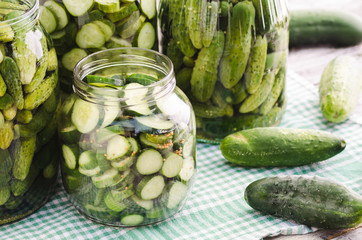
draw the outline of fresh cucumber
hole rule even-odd
[[[360,63],[354,58],[350,56],[338,56],[325,67],[320,82],[319,90],[321,110],[325,118],[329,121],[337,123],[345,121],[349,116],[358,102],[359,97],[362,87],[362,81],[360,69]]]
[[[136,46],[142,48],[150,49],[154,46],[156,38],[156,32],[153,26],[150,22],[147,22],[143,24],[142,25],[136,34],[135,39]]]
[[[140,0],[140,7],[142,11],[147,17],[149,19],[153,19],[156,15],[156,0]]]
[[[133,12],[138,10],[138,8],[135,2],[131,2],[126,4],[125,4],[120,7],[119,11],[111,13],[108,13],[106,14],[107,18],[113,22],[117,22],[131,15]]]
[[[251,207],[261,212],[287,218],[306,225],[320,228],[331,229],[351,228],[359,225],[362,221],[362,197],[339,184],[323,178],[317,177],[313,177],[292,175],[290,176],[284,176],[268,177],[257,180],[248,185],[244,193],[245,200]]]
[[[103,32],[101,28],[98,25],[91,22],[82,26],[82,27],[78,32],[75,40],[77,44],[80,48],[98,48],[103,47],[106,41],[106,37]]]
[[[96,3],[99,10],[105,13],[112,13],[116,12],[120,10],[120,1],[118,0],[95,0],[95,4]]]
[[[64,4],[67,10],[71,15],[76,17],[84,15],[88,10],[92,8],[94,1],[92,0],[63,0],[63,4]]]
[[[220,149],[225,159],[237,165],[247,167],[263,167],[294,166],[303,165],[322,161],[328,159],[343,151],[346,146],[346,142],[341,138],[328,132],[318,130],[304,129],[294,129],[275,127],[257,128],[240,131],[229,135],[221,141]]]
[[[163,165],[163,158],[161,154],[157,151],[152,149],[147,149],[142,152],[137,159],[136,168],[139,173],[143,175],[148,175],[153,174],[161,170],[161,169]]]
[[[56,19],[54,15],[49,9],[44,6],[40,6],[39,8],[40,12],[39,19],[46,31],[50,34],[56,30],[57,26],[57,24]]]
[[[317,44],[328,44],[336,46],[348,46],[357,44],[362,41],[362,18],[359,16],[336,10],[330,10],[316,9],[314,10],[295,10],[290,12],[290,23],[289,27],[290,35],[290,47],[307,46],[314,46]]]
[[[66,27],[69,21],[69,20],[66,9],[65,8],[63,4],[56,1],[50,0],[51,1],[47,1],[42,5],[51,11],[54,16],[56,20],[56,24],[57,24],[56,30],[60,30]]]

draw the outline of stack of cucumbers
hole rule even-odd
[[[111,225],[132,226],[153,223],[164,219],[176,213],[186,196],[194,178],[195,168],[195,135],[192,115],[185,119],[187,111],[191,113],[190,105],[188,105],[185,95],[177,91],[159,99],[159,87],[147,87],[159,80],[154,76],[138,73],[115,73],[109,69],[104,69],[87,76],[84,80],[92,89],[105,90],[105,96],[117,89],[124,101],[108,101],[105,105],[91,100],[84,100],[73,94],[68,97],[62,106],[61,115],[62,121],[59,126],[59,132],[62,143],[62,173],[64,185],[73,203],[79,211],[98,222]],[[180,113],[174,109],[186,109]]]
[[[73,69],[78,61],[90,53],[107,48],[126,47],[138,47],[150,49],[154,49],[157,47],[156,28],[157,17],[155,0],[60,0],[45,0],[41,1],[40,12],[40,21],[50,35],[54,43],[58,56],[61,61],[60,70],[60,79],[64,90],[71,91],[72,73]]]
[[[57,161],[53,154],[57,147],[57,143],[53,136],[56,131],[56,112],[60,107],[57,71],[58,67],[55,49],[50,47],[48,40],[39,24],[25,15],[31,11],[29,6],[20,1],[0,1],[0,132],[0,224],[20,218],[22,214],[36,209],[46,200],[49,190],[57,175]]]
[[[173,61],[176,73],[177,84],[186,93],[192,102],[198,122],[198,134],[200,138],[221,139],[230,133],[247,128],[273,125],[280,121],[285,100],[284,95],[285,77],[286,73],[285,69],[288,47],[288,39],[287,18],[279,11],[274,11],[266,0],[226,1],[188,0],[170,0],[161,2],[160,15],[162,32],[164,36],[163,49],[167,56]]]

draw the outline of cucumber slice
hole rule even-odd
[[[170,95],[156,99],[156,104],[158,109],[165,115],[176,122],[188,124],[190,120],[191,117],[190,112],[190,106],[185,103],[177,94],[174,93],[170,94]],[[153,92],[156,96],[160,90],[156,87]],[[174,107],[177,106],[177,108]]]
[[[167,208],[172,209],[178,206],[185,198],[187,194],[188,188],[186,185],[181,182],[175,182],[171,187],[169,191],[169,195],[167,203]]]
[[[118,200],[121,201],[135,194],[134,193],[134,192],[132,188],[130,187],[126,187],[128,188],[125,188],[121,190],[117,189],[118,190],[111,190],[111,193],[113,198]]]
[[[63,2],[66,8],[71,15],[76,17],[84,15],[87,11],[91,9],[93,5],[93,0],[63,0]]]
[[[133,156],[128,156],[124,158],[123,158],[119,161],[112,161],[111,163],[112,167],[118,170],[119,171],[124,171],[130,168],[133,164],[135,160],[135,157]]]
[[[108,13],[106,14],[107,18],[113,22],[117,22],[131,15],[133,12],[138,10],[138,8],[135,2],[130,2],[132,3],[127,3],[121,6],[119,10],[119,11],[112,13]]]
[[[79,167],[83,169],[88,170],[95,169],[98,165],[96,155],[96,153],[91,150],[89,150],[81,153],[79,157]]]
[[[156,143],[148,140],[146,134],[147,133],[141,133],[139,138],[142,145],[142,146],[147,147],[151,147],[158,150],[164,150],[172,148],[173,144],[172,141],[163,143]]]
[[[146,15],[148,19],[151,19],[155,17],[156,15],[156,0],[140,0],[140,5],[142,12]]]
[[[120,109],[119,103],[114,103],[113,102],[114,106],[110,105],[108,106],[104,106],[103,109],[104,113],[103,117],[103,121],[100,127],[101,128],[103,128],[111,124],[117,117],[119,115]]]
[[[190,135],[184,142],[182,149],[182,155],[184,158],[189,157],[191,156],[192,158],[194,151],[195,141],[196,141],[195,137],[192,135]]]
[[[106,41],[106,37],[105,37],[103,32],[98,25],[97,25],[93,23],[89,23],[84,25],[83,26],[78,32],[76,36],[76,44],[81,48],[100,48],[104,45]]]
[[[129,152],[131,146],[129,142],[125,137],[118,135],[116,136],[115,136],[108,141],[107,150],[107,159],[109,160],[113,160],[119,158],[123,156]]]
[[[157,207],[153,208],[148,211],[147,210],[146,217],[152,219],[160,218],[164,216],[165,216],[165,209],[161,207]]]
[[[105,171],[109,169],[110,169],[110,163],[105,156],[105,152],[106,153],[104,148],[98,148],[96,154],[97,163],[101,170],[101,171]]]
[[[87,75],[86,79],[88,84],[93,86],[100,87],[105,87],[116,88],[120,87],[124,85],[124,81],[123,76],[116,75],[118,76],[116,77],[97,76],[95,75]]]
[[[98,166],[93,169],[84,169],[80,167],[78,169],[79,172],[84,175],[87,176],[91,177],[94,176],[98,175],[101,171],[100,167]]]
[[[156,33],[154,28],[152,24],[149,22],[147,22],[143,24],[139,30],[136,38],[135,39],[137,47],[143,48],[150,49],[154,46],[156,37]]]
[[[85,101],[81,99],[77,99],[74,104],[73,110],[72,112],[71,119],[73,123],[80,133],[88,133],[95,129],[99,121],[100,116],[98,106],[95,104],[88,102]]]
[[[65,166],[70,169],[75,169],[77,164],[77,162],[79,155],[79,149],[77,145],[70,145],[70,146],[62,144],[62,149],[63,157],[65,162]]]
[[[93,176],[92,179],[93,184],[98,188],[104,188],[113,186],[117,184],[122,178],[121,174],[115,169],[113,168],[111,168],[107,170],[101,175],[99,176]]]
[[[112,195],[111,192],[107,192],[104,198],[104,201],[107,207],[113,211],[118,212],[120,212],[127,208],[127,205],[121,201],[116,200]]]
[[[45,28],[46,32],[50,34],[56,30],[57,26],[57,22],[55,17],[53,13],[47,8],[43,6],[40,6],[39,8],[40,12],[39,19],[44,28]]]
[[[169,132],[173,129],[175,125],[172,121],[166,120],[160,118],[155,115],[151,116],[147,116],[135,117],[135,119],[140,126],[138,127],[143,130],[141,131],[154,133],[158,132],[162,133],[165,132]]]
[[[119,0],[95,0],[95,1],[97,4],[98,9],[105,13],[111,13],[118,12],[120,9],[120,4]]]
[[[88,55],[86,51],[82,49],[78,48],[74,48],[62,56],[62,61],[61,59],[63,67],[70,71],[73,71],[77,63],[82,59]]]
[[[161,195],[162,192],[165,186],[165,182],[163,177],[159,175],[155,175],[157,176],[147,176],[142,179],[137,186],[136,190],[138,195],[139,196],[144,200],[149,200],[154,199]]]
[[[142,15],[140,15],[139,11],[136,11],[133,13],[128,17],[119,22],[116,27],[117,31],[121,37],[125,39],[129,38],[133,36],[137,33],[137,30],[141,27],[143,22],[146,20],[146,17]]]
[[[144,221],[144,217],[142,215],[136,214],[131,214],[129,215],[123,216],[121,219],[121,223],[128,226],[135,226],[140,224]]]
[[[154,83],[158,81],[159,80],[151,76],[143,74],[135,73],[136,74],[132,74],[126,78],[126,83],[138,83],[144,86],[146,86]]]
[[[101,144],[107,142],[107,141],[117,135],[118,134],[106,128],[100,128],[102,129],[97,129],[95,132],[95,138],[97,143]]]
[[[177,154],[172,152],[170,153],[169,153],[162,167],[161,172],[165,177],[169,178],[176,177],[180,172],[182,168],[183,164],[183,158]]]
[[[153,149],[149,149],[144,151],[143,151],[137,159],[136,168],[139,173],[143,175],[148,175],[153,174],[157,172],[162,168],[163,162],[163,158],[161,154],[157,151]]]
[[[131,145],[131,149],[132,151],[131,155],[135,155],[139,152],[140,148],[139,144],[138,143],[134,138],[130,137],[129,136],[128,141],[129,141]]]
[[[129,106],[127,110],[128,110],[135,114],[136,115],[147,115],[151,114],[151,111],[148,105],[146,100],[143,100],[146,98],[148,91],[149,90],[142,85],[137,83],[131,83],[126,85],[125,90],[125,95],[124,97],[126,98],[125,103]]]
[[[126,47],[130,47],[133,45],[130,42],[124,39],[116,37],[111,37],[111,38],[107,44],[106,42],[106,47],[109,48],[113,48]]]
[[[69,144],[76,143],[79,141],[81,133],[80,133],[74,125],[70,125],[72,126],[69,126],[62,128],[59,132],[60,137],[64,143]]]
[[[144,200],[140,198],[135,195],[133,195],[132,197],[131,195],[131,200],[136,203],[136,204],[144,209],[149,210],[153,208],[153,201],[151,200]]]
[[[105,36],[105,40],[108,41],[113,35],[115,31],[115,24],[110,21],[106,19],[101,19],[103,20],[98,20],[91,22],[97,25],[102,31],[104,36]]]
[[[60,30],[66,27],[68,23],[68,17],[67,12],[63,4],[52,0],[48,1],[47,1],[42,5],[45,7],[49,9],[53,14],[56,20],[56,26],[57,24],[56,30]]]
[[[180,179],[184,181],[188,181],[191,179],[195,172],[195,163],[194,158],[190,156],[191,157],[184,158],[182,167],[179,173],[179,175]]]

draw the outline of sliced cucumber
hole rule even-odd
[[[76,36],[76,41],[77,45],[81,48],[100,48],[105,45],[106,39],[101,28],[97,25],[93,23],[89,23],[84,25],[83,26],[78,32]]]
[[[185,103],[177,94],[173,93],[169,95],[155,100],[158,108],[164,115],[169,116],[169,118],[179,123],[189,124],[191,116],[190,113],[190,106]],[[158,91],[161,91],[157,88],[155,88],[153,92],[156,96]],[[177,105],[177,108],[173,107]]]
[[[108,141],[107,150],[107,159],[112,160],[122,157],[129,152],[131,146],[128,140],[124,137],[120,135],[118,135],[113,137]]]
[[[115,169],[113,168],[111,168],[107,170],[101,175],[99,176],[93,176],[92,179],[93,184],[98,188],[104,188],[116,185],[122,178],[121,174]]]
[[[111,192],[107,192],[104,198],[104,201],[107,207],[113,211],[118,212],[120,212],[127,208],[127,206],[124,202],[116,200],[112,195]]]
[[[162,168],[163,162],[163,158],[161,154],[157,151],[153,149],[148,149],[143,151],[137,159],[136,168],[139,173],[143,175],[148,175],[153,174],[157,172]]]
[[[131,83],[126,85],[125,90],[125,102],[127,106],[129,106],[127,110],[137,115],[147,115],[151,114],[151,111],[147,103],[146,99],[148,91],[149,90],[142,85],[137,83]]]
[[[77,99],[74,104],[73,110],[72,112],[71,119],[73,123],[80,133],[88,133],[95,129],[99,121],[99,110],[97,105],[83,100],[81,99]]]
[[[63,2],[66,8],[71,15],[76,17],[84,15],[87,11],[91,9],[93,5],[93,0],[63,0]]]
[[[185,138],[184,142],[182,150],[182,155],[184,158],[192,156],[190,157],[192,157],[194,150],[195,142],[196,140],[194,136],[192,135],[190,135],[186,140]]]
[[[133,45],[130,42],[124,39],[115,37],[113,36],[108,42],[107,44],[106,42],[106,47],[109,48],[113,48],[126,47],[130,47]]]
[[[132,74],[126,78],[126,83],[138,83],[144,86],[146,86],[154,83],[158,81],[158,79],[148,75],[137,73],[133,74]]]
[[[120,9],[120,4],[119,0],[95,0],[95,1],[97,4],[98,9],[105,13],[111,13],[118,12]]]
[[[119,11],[113,13],[109,13],[106,15],[108,19],[112,21],[113,22],[117,22],[131,15],[133,12],[138,10],[138,8],[135,2],[130,2],[132,3],[128,3],[121,6],[123,7],[120,7]]]
[[[62,146],[62,150],[65,166],[70,169],[75,169],[76,167],[79,155],[79,147],[76,145],[70,145],[70,146],[63,144]]]
[[[91,22],[97,25],[102,31],[104,36],[105,36],[105,40],[108,41],[113,35],[115,31],[115,24],[110,21],[106,19],[101,19],[103,20],[98,20]]]
[[[98,166],[100,167],[101,171],[105,171],[109,169],[110,169],[111,165],[109,161],[107,160],[105,152],[106,152],[104,148],[98,148],[96,152],[96,157]]]
[[[179,173],[179,175],[180,179],[184,181],[188,181],[191,179],[195,172],[195,163],[194,158],[190,156],[191,157],[184,158],[182,167]]]
[[[146,133],[141,133],[139,138],[141,143],[143,147],[151,147],[158,150],[164,150],[171,149],[173,145],[172,141],[163,143],[156,143],[151,141],[147,139]]]
[[[135,119],[139,125],[139,128],[143,130],[141,131],[154,133],[161,132],[159,133],[169,132],[174,128],[175,124],[171,121],[162,119],[155,115],[151,116],[145,116],[135,117]]]
[[[82,49],[78,48],[74,48],[62,56],[62,64],[67,70],[72,71],[80,60],[88,55],[86,51]]]
[[[123,216],[121,219],[121,223],[128,226],[135,226],[140,224],[144,221],[144,217],[142,215],[136,214],[128,214],[130,215]]]
[[[148,19],[151,19],[155,17],[156,15],[156,0],[140,0],[140,5],[142,12],[146,15]]]
[[[167,208],[172,209],[178,206],[185,198],[187,194],[188,188],[186,185],[181,182],[175,182],[171,187],[169,191],[169,194],[167,204]]]
[[[93,169],[84,169],[80,167],[78,169],[79,172],[84,175],[87,176],[91,177],[94,176],[98,175],[101,171],[100,167],[98,166]]]
[[[147,176],[142,179],[137,186],[136,190],[138,195],[139,196],[144,200],[149,200],[154,199],[161,195],[162,192],[165,186],[165,182],[163,177],[159,175],[155,175],[157,176]]]
[[[113,198],[118,200],[121,201],[133,195],[134,195],[134,191],[133,191],[132,187],[128,187],[126,188],[114,190],[111,190],[111,195],[112,193]]]
[[[132,197],[131,195],[132,202],[133,200],[136,204],[144,209],[149,210],[153,208],[153,201],[151,200],[144,200],[140,198],[135,195],[133,195]]]
[[[42,5],[45,7],[49,9],[53,14],[56,19],[56,30],[60,30],[66,27],[68,23],[68,17],[67,12],[63,4],[52,0],[48,1],[47,1]]]
[[[124,80],[123,76],[119,75],[110,77],[102,76],[91,75],[87,75],[86,79],[88,84],[93,86],[100,87],[104,87],[117,88],[123,86],[125,81]]]
[[[176,177],[180,172],[183,165],[183,158],[177,154],[172,152],[170,153],[169,153],[162,167],[161,172],[165,177],[169,178]]]
[[[128,156],[118,161],[112,161],[111,163],[112,167],[118,170],[119,171],[124,171],[130,168],[133,164],[136,158],[133,156]]]
[[[146,18],[145,16],[139,14],[139,11],[135,11],[133,14],[128,17],[117,24],[117,31],[121,37],[126,39],[131,37],[135,35],[140,27],[141,27]]]
[[[149,49],[152,49],[155,43],[156,35],[155,29],[151,23],[149,22],[147,22],[143,24],[139,30],[136,37],[135,36],[135,40],[137,47]]]
[[[140,148],[140,147],[138,143],[134,138],[130,137],[128,138],[127,138],[129,142],[131,145],[132,152],[131,155],[135,155],[139,152]]]
[[[118,134],[112,131],[107,128],[100,128],[102,129],[97,129],[95,132],[95,138],[97,143],[101,144],[107,142],[107,141],[115,136],[119,135]]]
[[[81,133],[80,133],[74,125],[72,125],[60,129],[59,133],[60,137],[64,143],[69,144],[76,143],[79,141]]]
[[[79,157],[79,167],[86,170],[95,169],[98,165],[96,155],[96,153],[91,150],[89,150],[81,153]]]
[[[43,6],[40,6],[39,8],[40,12],[39,19],[46,31],[46,32],[50,34],[56,30],[57,26],[57,22],[55,17],[53,13],[47,8]]]
[[[103,117],[103,121],[100,127],[101,128],[105,127],[111,124],[117,117],[119,115],[120,109],[119,103],[112,103],[113,105],[104,106],[103,109],[104,113]]]

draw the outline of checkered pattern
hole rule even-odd
[[[197,179],[190,195],[182,210],[173,217],[163,222],[150,226],[135,228],[123,228],[109,227],[94,223],[81,216],[71,205],[59,181],[56,189],[56,193],[47,204],[34,214],[18,222],[0,227],[0,239],[17,239],[21,240],[30,239],[155,239],[159,240],[166,239],[178,240],[185,239],[239,239],[246,240],[261,239],[266,236],[270,236],[307,233],[316,230],[286,220],[262,214],[250,208],[243,198],[243,193],[247,185],[253,181],[263,177],[281,174],[304,174],[321,176],[340,182],[362,195],[362,163],[361,159],[362,153],[362,126],[357,121],[349,120],[341,124],[332,124],[325,121],[322,116],[318,106],[318,95],[316,87],[292,73],[288,73],[287,89],[288,99],[288,107],[281,126],[286,127],[328,130],[345,138],[347,142],[347,148],[340,154],[326,161],[311,165],[293,168],[246,169],[230,165],[224,160],[217,145],[197,144],[198,173]],[[356,119],[355,115],[349,119]]]

